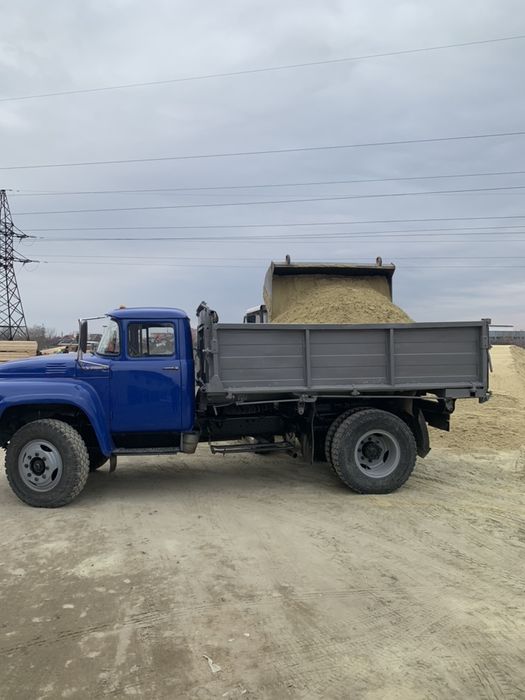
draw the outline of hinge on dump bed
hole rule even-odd
[[[489,327],[491,323],[491,319],[482,319],[484,324],[482,334],[482,346],[485,350],[491,348],[490,339]]]
[[[305,407],[307,403],[314,403],[317,401],[317,397],[313,396],[309,396],[304,394],[299,397],[297,403],[297,413],[302,416],[305,411]]]

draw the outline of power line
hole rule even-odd
[[[309,188],[304,192],[292,189],[287,192],[285,186],[277,191],[251,188],[247,191],[234,188],[230,191],[206,191],[148,192],[136,193],[150,198],[151,203],[156,203],[156,198],[160,197],[163,202],[186,202],[190,203],[223,202],[229,201],[234,196],[240,202],[247,201],[256,196],[262,201],[277,197],[281,198],[329,196],[345,195],[346,189],[342,189],[343,183],[340,183],[339,187],[335,188],[315,187]],[[95,192],[89,197],[111,195],[112,204],[119,203],[118,197],[126,197],[133,193],[120,192],[109,192]],[[495,192],[487,193],[496,196],[523,196],[520,191],[504,193],[506,192]],[[383,190],[367,189],[362,193],[382,193]],[[449,196],[462,195],[462,189],[458,193],[454,190]],[[465,197],[470,194],[476,195],[476,191],[463,193]],[[83,196],[88,193],[83,193],[76,196]],[[138,199],[135,194],[132,199]],[[45,201],[41,199],[32,201]],[[122,198],[123,205],[126,200]],[[66,198],[71,193],[66,193]],[[445,191],[444,195],[449,195]],[[49,197],[54,195],[44,195]]]
[[[525,223],[521,225],[485,227],[489,230],[480,231],[478,227],[450,227],[428,228],[417,230],[407,230],[392,229],[369,231],[308,233],[292,234],[272,234],[241,236],[178,236],[136,237],[121,236],[58,237],[34,236],[35,242],[66,242],[73,243],[90,241],[137,242],[167,242],[171,241],[186,242],[213,242],[236,241],[249,243],[273,240],[287,240],[308,243],[322,240],[369,239],[379,240],[388,239],[394,239],[398,243],[440,242],[475,243],[490,243],[497,242],[470,238],[473,236],[481,237],[494,236],[494,231],[497,231],[496,237],[499,243],[506,241],[510,242],[524,240],[521,236],[525,235]],[[507,228],[522,229],[509,231],[503,230]],[[467,240],[462,240],[461,236],[467,236]]]
[[[505,215],[462,217],[432,217],[412,219],[392,219],[370,220],[306,222],[295,222],[263,224],[259,223],[231,224],[172,225],[122,226],[69,227],[61,227],[32,228],[26,229],[33,232],[62,232],[127,230],[125,231],[140,230],[195,230],[228,229],[277,228],[357,225],[396,223],[413,223],[455,221],[473,221],[525,219],[525,214],[521,215]],[[494,229],[523,227],[525,224],[509,225],[501,227],[482,227]]]
[[[343,240],[372,239],[376,240],[387,239],[394,239],[397,243],[402,239],[412,239],[412,242],[420,241],[433,242],[445,242],[458,240],[463,243],[470,243],[478,241],[471,238],[461,240],[461,236],[494,236],[493,232],[479,232],[473,231],[456,234],[450,233],[438,233],[430,236],[426,236],[420,232],[415,233],[409,232],[388,233],[372,232],[354,232],[314,234],[257,235],[248,237],[238,236],[183,236],[138,238],[134,237],[112,237],[96,236],[73,238],[38,238],[37,241],[54,242],[63,242],[110,241],[117,242],[121,241],[152,242],[172,241],[199,242],[219,242],[232,241],[248,243],[281,240],[279,241],[289,240],[301,242],[317,242],[329,240]],[[524,239],[515,237],[525,235],[525,231],[502,232],[495,236],[501,242],[511,242]],[[506,236],[513,236],[513,238],[506,238]]]
[[[277,183],[268,183],[245,185],[227,185],[163,188],[154,188],[122,190],[89,190],[33,192],[11,191],[10,197],[29,197],[52,196],[121,194],[136,194],[209,191],[222,190],[233,190],[288,187],[315,186],[384,182],[463,178],[468,177],[506,176],[525,174],[525,169],[516,171],[500,171],[465,173],[391,177],[337,180]]]
[[[357,148],[420,144],[421,143],[436,143],[457,141],[505,137],[521,136],[525,135],[525,131],[514,131],[512,132],[498,132],[415,139],[410,139],[330,145],[326,146],[314,146],[227,152],[196,154],[140,158],[96,161],[84,161],[64,163],[39,164],[6,166],[0,166],[0,170],[15,170],[53,168],[73,167],[139,163],[221,158],[229,157],[252,156],[306,152],[314,152]]]
[[[68,90],[0,98],[0,102],[18,101],[70,95],[102,92],[116,90],[165,85],[178,83],[248,75],[269,72],[274,72],[326,65],[333,65],[376,58],[389,57],[481,45],[525,39],[525,35],[510,36],[431,46],[355,56],[279,65],[233,71],[204,74],[152,81],[147,81],[106,86]]]
[[[172,256],[137,256],[105,255],[50,254],[46,257],[56,258],[93,259],[126,260],[181,260],[195,262],[199,264],[204,261],[256,262],[266,265],[268,261],[260,259],[262,257],[215,257],[211,258],[201,257],[187,257],[178,255]],[[523,256],[510,255],[504,256],[457,256],[453,255],[445,256],[436,256],[432,254],[424,256],[395,256],[395,260],[424,260],[428,261],[437,260],[478,260],[511,259],[525,259],[525,255]],[[316,260],[312,260],[301,258],[301,262],[316,262]],[[346,262],[339,260],[337,264]]]
[[[342,236],[367,236],[388,235],[419,236],[429,233],[442,235],[467,236],[479,235],[484,236],[492,236],[494,231],[498,231],[498,236],[520,234],[525,232],[525,223],[508,226],[448,226],[436,228],[410,229],[381,229],[374,231],[326,231],[314,233],[298,233],[260,234],[263,240],[274,238],[285,238],[289,237],[298,238],[324,238]],[[220,241],[233,236],[209,236],[203,238],[198,236],[179,236],[169,237],[163,236],[158,238],[141,236],[137,238],[126,237],[126,240],[138,241],[151,240],[213,240]],[[65,237],[55,239],[44,236],[26,236],[38,241],[48,241],[55,240],[66,241],[95,240],[92,236],[81,238],[77,236],[73,238]],[[254,235],[248,236],[234,236],[234,240],[256,240]],[[111,241],[121,239],[109,236],[103,239]],[[522,230],[505,231],[506,228],[518,229]]]
[[[47,215],[81,213],[99,213],[108,212],[131,211],[168,210],[177,209],[227,207],[236,206],[254,206],[296,203],[303,203],[359,199],[392,198],[410,196],[427,196],[444,195],[460,193],[479,193],[499,191],[518,190],[525,190],[525,185],[510,186],[443,190],[407,192],[362,194],[338,195],[324,197],[313,197],[290,199],[249,201],[245,202],[224,202],[145,206],[100,208],[60,210],[42,211],[18,212],[16,216],[31,215]]]
[[[407,239],[403,238],[390,238],[374,237],[374,243],[388,243],[418,245],[423,244],[448,244],[468,245],[472,244],[481,245],[501,245],[505,243],[520,243],[525,241],[525,235],[516,238],[499,240],[495,239],[488,240],[468,239],[460,239],[456,237]],[[269,239],[256,237],[252,239],[177,239],[171,238],[153,239],[147,242],[197,242],[218,243],[231,242],[252,244],[257,243],[264,243],[268,241],[292,241],[296,243],[306,245],[323,243],[318,239],[311,238],[305,239],[300,239],[292,237],[279,238],[274,236]],[[121,242],[120,241],[145,243],[142,239],[134,239],[120,238],[116,239],[100,238],[93,239],[82,239],[81,243],[89,240]],[[370,242],[373,238],[364,236],[333,239],[333,236],[327,239],[342,243],[348,240],[361,242],[363,240]],[[49,243],[64,243],[66,239],[50,239]]]
[[[137,237],[127,236],[85,236],[65,237],[33,236],[36,242],[53,242],[122,241],[150,242],[173,241],[198,242],[202,241],[215,242],[231,241],[252,242],[275,240],[295,240],[301,242],[346,239],[396,239],[396,243],[402,238],[421,239],[430,242],[442,239],[468,237],[465,241],[458,240],[457,242],[475,242],[471,237],[496,237],[500,242],[522,240],[515,237],[525,235],[525,223],[490,226],[439,227],[415,229],[390,229],[351,231],[334,231],[290,233],[267,233],[255,235],[190,235]],[[350,224],[373,222],[346,222]],[[106,226],[95,230],[105,231]],[[62,232],[69,229],[57,229]],[[119,231],[126,227],[118,227]]]
[[[491,265],[426,265],[424,270],[445,268],[448,269],[471,269],[475,270],[482,269],[520,269],[525,268],[525,265]],[[202,267],[218,269],[230,269],[234,268],[245,269],[255,269],[256,266],[234,265],[235,264],[221,265],[200,264],[194,267]],[[52,261],[42,260],[43,264],[60,265],[92,265],[92,262],[70,261]],[[123,266],[135,266],[144,267],[142,262],[131,263],[123,262],[100,262],[96,265]],[[160,263],[149,267],[168,268],[186,268],[188,264],[180,264]],[[423,271],[420,265],[414,266],[405,266],[404,264],[403,269],[418,269]]]

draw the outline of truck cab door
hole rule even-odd
[[[124,351],[120,361],[113,363],[111,382],[111,433],[140,432],[181,431],[182,413],[181,363],[179,358],[176,325],[174,321],[164,322],[156,321],[129,321],[123,325],[123,332],[125,336]]]

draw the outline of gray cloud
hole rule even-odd
[[[522,129],[525,103],[521,76],[525,42],[512,42],[289,71],[101,93],[0,103],[1,158],[4,165],[134,157],[398,139]],[[32,0],[4,8],[0,41],[0,94],[21,95],[337,57],[511,35],[524,26],[525,12],[522,2],[486,0],[474,4],[450,2],[257,2],[145,3],[123,1],[71,3],[64,0],[45,5]],[[72,242],[37,241],[19,247],[29,257],[50,261],[32,270],[20,270],[19,281],[29,322],[46,321],[67,331],[79,315],[100,313],[115,305],[171,304],[192,312],[200,300],[206,298],[228,320],[240,320],[244,308],[259,302],[264,270],[271,258],[373,260],[378,254],[399,264],[395,282],[396,298],[418,321],[491,317],[497,322],[525,326],[525,245],[519,235],[463,236],[456,239],[430,232],[426,241],[404,239],[322,239],[327,230],[417,230],[440,225],[429,223],[330,227],[212,230],[217,242],[148,242],[149,231],[141,242],[75,241],[83,233],[60,233]],[[446,195],[163,211],[95,213],[16,217],[22,211],[200,202],[236,201],[293,197],[525,184],[525,175],[440,181],[368,183],[240,192],[30,197],[10,197],[15,222],[22,228],[106,226],[168,226],[484,216],[525,214],[523,196],[512,193]],[[525,137],[227,159],[0,172],[0,186],[25,191],[91,190],[244,184],[523,169]],[[318,233],[318,240],[220,241],[223,234],[281,234]],[[444,222],[442,226],[503,225],[505,221]],[[56,255],[105,256],[71,264]]]

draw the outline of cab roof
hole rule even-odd
[[[110,311],[107,315],[117,319],[154,320],[181,319],[188,319],[187,312],[177,308],[163,307],[132,307],[130,308],[120,308]]]

